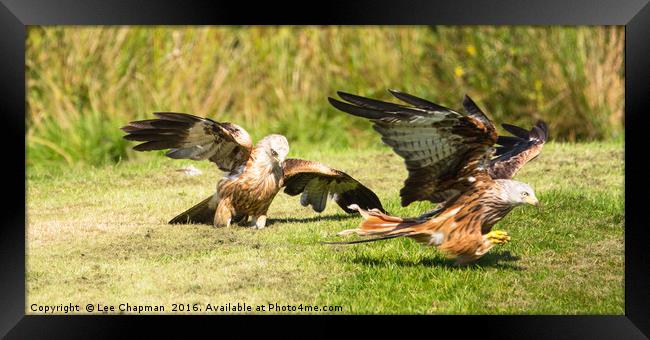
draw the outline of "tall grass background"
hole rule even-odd
[[[293,148],[356,148],[377,146],[379,140],[368,122],[337,111],[328,104],[327,98],[340,90],[392,101],[386,89],[399,89],[458,110],[466,92],[498,123],[505,122],[530,126],[537,118],[549,122],[553,140],[569,141],[621,139],[624,128],[624,32],[622,27],[404,27],[203,27],[120,27],[32,27],[28,30],[26,64],[27,92],[27,164],[84,164],[99,165],[139,156],[132,151],[119,128],[130,120],[151,118],[154,111],[179,111],[236,123],[247,129],[256,140],[269,133],[280,133],[287,136]]]

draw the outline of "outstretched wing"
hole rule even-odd
[[[347,174],[319,163],[300,159],[286,159],[283,164],[284,175],[283,180],[284,192],[292,196],[301,194],[300,203],[304,206],[311,205],[316,212],[321,212],[325,209],[328,195],[347,213],[354,213],[356,210],[348,209],[350,205],[355,204],[366,209],[377,209],[384,212],[382,205],[375,193]]]
[[[157,119],[144,120],[131,122],[121,129],[128,134],[123,137],[127,140],[145,142],[133,147],[138,151],[145,151],[171,149],[165,154],[169,157],[177,159],[183,159],[202,160],[207,159],[213,162],[223,171],[233,171],[238,167],[245,164],[249,157],[252,149],[252,141],[248,133],[242,128],[234,124],[217,122],[208,118],[203,118],[184,113],[156,112]]]
[[[508,124],[503,124],[502,127],[514,136],[499,136],[497,140],[498,147],[496,149],[495,157],[490,161],[489,172],[490,176],[495,179],[509,179],[513,177],[517,171],[523,167],[528,162],[537,157],[540,153],[548,137],[548,127],[543,121],[539,121],[528,131],[520,127]]]
[[[487,175],[484,169],[493,151],[493,146],[497,138],[496,130],[493,124],[467,95],[463,103],[466,113],[461,113],[406,93],[389,90],[395,97],[413,106],[407,106],[375,100],[341,92],[338,92],[339,96],[351,105],[329,97],[330,103],[339,110],[358,116],[367,118],[374,122],[374,127],[382,136],[382,140],[404,159],[409,174],[400,193],[403,207],[414,201],[428,200],[435,203],[446,201],[467,189],[478,176]]]

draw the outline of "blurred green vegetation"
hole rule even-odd
[[[280,133],[287,136],[293,148],[321,147],[330,149],[375,147],[380,141],[368,122],[337,111],[325,99],[340,90],[390,100],[386,88],[399,89],[456,109],[460,107],[463,94],[467,93],[498,123],[507,122],[529,126],[540,117],[549,123],[553,139],[568,141],[622,139],[624,127],[624,31],[622,27],[432,27],[418,26],[381,27],[210,27],[202,26],[92,27],[30,27],[27,39],[27,166],[37,163],[87,164],[100,165],[136,156],[118,129],[130,120],[150,118],[153,111],[179,111],[237,123],[249,131],[255,140],[269,133]]]

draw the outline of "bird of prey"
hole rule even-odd
[[[530,185],[510,179],[522,166],[539,155],[548,135],[547,125],[540,121],[529,131],[510,124],[503,127],[515,136],[498,136],[494,124],[467,95],[462,103],[466,112],[458,112],[407,93],[390,90],[392,95],[410,105],[391,103],[339,92],[339,96],[348,103],[329,98],[330,103],[339,110],[371,120],[375,130],[381,134],[383,141],[405,160],[408,176],[400,193],[402,206],[406,206],[415,201],[428,201],[440,204],[437,210],[416,218],[401,218],[388,215],[381,211],[355,206],[350,207],[359,211],[364,219],[358,228],[344,231],[338,234],[353,234],[376,237],[348,242],[332,242],[337,243],[360,243],[400,237],[409,237],[423,244],[436,247],[448,256],[456,258],[456,264],[467,264],[480,258],[496,244],[506,243],[511,239],[505,231],[492,230],[493,226],[516,206],[527,204],[538,206],[538,201]]]
[[[224,177],[217,184],[216,193],[172,219],[169,223],[204,223],[216,226],[229,226],[233,223],[245,224],[251,216],[253,226],[259,229],[265,227],[267,211],[276,194],[285,186],[284,192],[293,196],[301,194],[300,203],[304,206],[311,205],[316,212],[323,212],[329,195],[346,213],[356,213],[347,206],[354,204],[364,208],[384,211],[379,199],[372,191],[347,174],[316,162],[298,159],[285,159],[289,151],[288,141],[284,136],[275,134],[264,137],[254,146],[248,133],[240,126],[226,122],[220,122],[183,113],[155,112],[156,119],[134,121],[123,127],[126,140],[144,142],[133,147],[136,151],[167,150],[166,156],[176,159],[209,160],[217,165],[219,169],[225,172]]]

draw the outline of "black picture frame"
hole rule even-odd
[[[192,2],[172,1],[65,0],[61,1],[0,0],[0,72],[3,154],[4,185],[3,223],[0,229],[0,260],[2,271],[0,283],[0,335],[12,338],[68,337],[95,338],[126,334],[125,327],[141,326],[183,335],[202,327],[225,336],[222,326],[237,326],[243,334],[254,331],[253,322],[260,320],[269,321],[285,334],[295,329],[279,327],[275,323],[286,318],[250,316],[180,317],[192,326],[180,328],[166,316],[25,316],[25,227],[28,217],[25,213],[27,182],[21,180],[25,174],[25,72],[25,41],[27,25],[40,25],[223,24],[376,24],[479,25],[625,25],[625,119],[626,123],[625,144],[625,316],[418,316],[408,320],[404,317],[384,321],[374,317],[354,316],[298,317],[300,323],[325,322],[328,327],[311,328],[310,333],[336,336],[346,331],[331,322],[346,323],[346,329],[355,328],[368,332],[389,329],[425,331],[432,337],[441,336],[447,327],[453,327],[455,334],[486,336],[493,338],[592,338],[641,339],[650,336],[650,259],[648,229],[643,215],[644,193],[647,187],[645,166],[644,110],[648,110],[650,99],[650,7],[647,0],[608,0],[586,1],[534,0],[484,1],[457,0],[440,3],[429,1],[334,1],[321,3],[233,2],[199,1]],[[275,333],[276,329],[258,328],[263,333]]]

